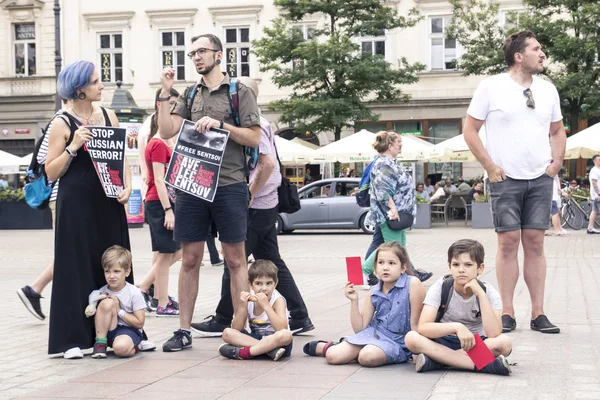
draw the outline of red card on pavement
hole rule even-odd
[[[482,339],[478,334],[474,334],[475,340],[475,346],[470,350],[467,353],[479,371],[491,363],[496,359],[493,354],[486,345]]]
[[[348,278],[348,282],[357,285],[363,285],[364,283],[361,258],[359,257],[346,257],[347,273]]]

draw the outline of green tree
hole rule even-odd
[[[572,132],[577,132],[578,121],[600,111],[600,93],[598,89],[600,74],[600,65],[597,60],[600,49],[600,4],[597,0],[523,0],[524,11],[508,13],[505,26],[501,26],[499,19],[500,15],[498,3],[494,1],[478,0],[449,0],[453,8],[453,21],[448,27],[446,35],[457,38],[465,51],[458,63],[458,67],[467,75],[495,74],[506,70],[503,52],[504,38],[515,31],[527,29],[535,33],[549,61],[544,72],[556,87],[561,98],[563,116],[570,125]]]
[[[368,103],[391,103],[408,101],[409,96],[401,91],[399,85],[416,83],[418,79],[416,73],[424,68],[420,63],[411,64],[404,58],[398,59],[398,64],[395,68],[381,56],[361,51],[361,46],[354,41],[361,36],[378,36],[385,30],[400,29],[416,25],[419,19],[418,13],[414,9],[406,16],[399,16],[395,9],[385,6],[383,0],[274,0],[275,5],[280,8],[280,17],[274,20],[271,28],[265,28],[262,38],[253,42],[253,51],[258,57],[262,71],[272,72],[273,81],[278,88],[291,88],[292,92],[288,98],[271,102],[268,107],[281,112],[280,122],[293,124],[299,131],[334,131],[335,140],[339,140],[342,128],[352,126],[355,121],[366,120],[377,120],[378,116],[368,108]],[[306,16],[324,16],[326,22],[322,28],[311,31],[311,38],[306,38],[298,27]]]

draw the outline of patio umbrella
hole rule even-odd
[[[309,162],[310,154],[315,151],[307,147],[292,141],[287,140],[278,136],[275,136],[275,143],[281,163],[292,163],[305,164]]]
[[[565,159],[591,158],[596,154],[600,154],[600,124],[596,124],[579,132],[567,138],[565,157]]]
[[[476,159],[469,149],[469,148],[464,139],[464,134],[461,134],[432,146],[427,155],[427,161],[432,162],[462,162],[477,161]],[[485,146],[486,141],[485,136],[485,128],[483,125],[479,132],[479,136]]]
[[[292,143],[296,143],[308,148],[312,150],[315,150],[319,148],[319,146],[301,139],[297,137],[296,137],[291,140]]]
[[[19,174],[19,167],[21,164],[21,158],[12,154],[0,150],[0,174]]]
[[[344,163],[351,162],[370,162],[377,153],[373,148],[373,144],[375,139],[375,134],[366,130],[362,130],[358,132],[320,148],[311,154],[311,160],[314,162],[340,162]],[[402,152],[398,157],[399,160],[416,160],[420,157],[424,157],[428,150],[432,145],[424,140],[408,135],[402,135],[403,143]]]
[[[21,166],[29,166],[31,162],[33,154],[34,153],[31,153],[25,156],[21,157]]]

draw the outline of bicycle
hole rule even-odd
[[[561,224],[563,227],[566,225],[575,230],[579,230],[586,226],[589,221],[591,210],[588,212],[584,210],[578,202],[572,198],[577,198],[581,200],[589,200],[587,197],[569,194],[567,198],[563,203],[560,214],[561,216]],[[600,214],[593,223],[596,228],[600,228]]]

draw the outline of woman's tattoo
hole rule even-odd
[[[57,180],[61,178],[67,171],[73,159],[73,157],[69,156],[63,167],[59,173],[58,176]]]

